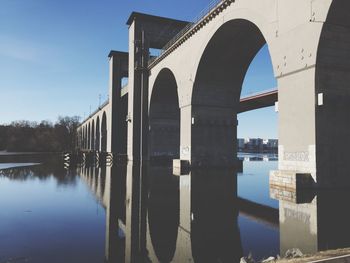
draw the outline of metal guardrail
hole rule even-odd
[[[109,104],[109,99],[108,99],[104,102],[94,111],[80,123],[79,127],[89,119],[102,109]],[[127,89],[128,83],[127,83],[125,84],[121,87],[121,90],[125,89],[126,87]]]
[[[109,104],[109,100],[108,99],[103,103],[94,111],[87,117],[82,121],[78,127],[79,127],[83,124],[89,119],[102,109]]]
[[[193,20],[193,22],[191,22],[177,34],[162,48],[158,57],[155,57],[149,60],[149,64],[151,64],[155,61],[160,57],[183,36],[192,29],[200,22],[209,14],[221,4],[228,0],[212,0],[208,6],[199,13]]]

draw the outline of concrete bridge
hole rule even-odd
[[[346,0],[216,0],[194,23],[132,12],[127,22],[129,29],[129,52],[112,51],[109,55],[110,61],[110,75],[109,102],[79,126],[79,147],[83,150],[97,150],[110,152],[114,155],[127,155],[130,162],[142,162],[158,155],[176,159],[193,167],[212,166],[235,167],[237,123],[237,113],[257,108],[263,97],[251,98],[249,107],[240,97],[243,79],[250,64],[257,52],[266,44],[270,53],[275,76],[277,80],[279,123],[279,170],[272,173],[275,177],[285,173],[295,181],[308,175],[318,186],[342,185],[350,180],[346,173],[350,168],[347,154],[350,144],[348,111],[350,106],[350,90],[348,86],[350,79],[350,20],[348,16],[350,3]],[[149,49],[161,49],[159,57],[150,57]],[[264,105],[272,105],[277,96],[277,92],[266,101]],[[122,78],[128,77],[128,87],[122,88]]]

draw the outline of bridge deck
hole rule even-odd
[[[274,90],[266,91],[249,96],[240,99],[240,106],[239,113],[241,113],[249,111],[266,107],[273,106],[278,99],[278,91],[279,90],[275,89]]]
[[[240,107],[238,113],[241,113],[266,107],[273,106],[278,99],[278,92],[277,88],[272,90],[265,91],[258,93],[254,94],[240,99]],[[83,124],[97,113],[106,106],[108,105],[108,101],[106,101],[95,111],[86,118],[82,123]],[[125,85],[122,88],[121,95],[122,97],[128,94],[128,87],[129,86]]]

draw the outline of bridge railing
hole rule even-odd
[[[104,102],[95,110],[87,117],[80,123],[79,127],[83,124],[89,119],[95,115],[95,114],[101,110],[106,106],[109,104],[109,99],[108,99]]]
[[[150,64],[156,60],[161,56],[175,43],[188,32],[193,28],[204,18],[213,10],[220,4],[226,0],[212,0],[207,7],[200,12],[193,20],[192,22],[191,22],[178,33],[162,48],[159,54],[159,56],[151,58],[149,61],[149,65]]]

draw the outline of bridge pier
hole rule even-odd
[[[147,68],[149,56],[149,46],[147,36],[142,23],[138,19],[132,18],[129,24],[129,79],[128,86],[129,90],[128,107],[128,159],[131,161],[137,162],[148,159],[147,145],[148,129],[148,70]]]
[[[128,159],[135,162],[149,161],[149,144],[148,140],[149,134],[149,83],[149,60],[150,56],[149,51],[150,48],[160,49],[178,33],[182,29],[189,23],[187,22],[133,12],[127,22],[129,26],[129,83],[128,87],[129,91],[128,106],[128,142],[127,146],[128,150]]]
[[[122,82],[122,78],[128,77],[128,53],[124,52],[115,51],[111,51],[109,55],[110,72],[109,89],[109,95],[111,107],[109,122],[110,132],[110,136],[108,136],[107,145],[107,151],[112,153],[116,155],[126,154],[127,132],[127,125],[126,121],[127,109],[127,97],[121,97]]]
[[[236,110],[232,107],[217,107],[209,105],[190,105],[181,108],[180,147],[180,161],[174,162],[174,167],[183,167],[187,166],[196,167],[219,167],[224,168],[233,167],[237,167],[236,153],[237,145],[237,115]]]

